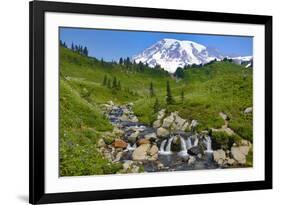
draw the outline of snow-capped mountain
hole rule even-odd
[[[195,42],[185,40],[167,39],[162,39],[132,58],[137,63],[141,62],[146,63],[151,67],[156,67],[154,66],[159,65],[170,73],[174,73],[178,67],[184,67],[185,65],[198,64],[205,64],[215,59],[222,60],[224,57],[218,50],[204,46]]]

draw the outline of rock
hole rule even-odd
[[[153,133],[146,134],[144,137],[144,138],[149,140],[156,139],[157,139],[157,137],[156,133],[153,132]]]
[[[121,121],[129,121],[129,116],[125,114],[123,114],[120,118]]]
[[[162,137],[167,136],[169,133],[170,132],[166,129],[162,127],[161,127],[157,129],[157,136]]]
[[[196,128],[199,124],[197,120],[192,120],[190,125],[189,128],[191,130]]]
[[[116,127],[114,127],[113,131],[113,135],[116,137],[122,137],[124,135],[124,131],[120,129],[119,129]]]
[[[153,128],[157,128],[161,127],[161,120],[156,120],[155,122],[154,120],[153,127]]]
[[[243,139],[238,143],[242,146],[247,146],[251,148],[252,146],[251,142]]]
[[[233,165],[235,162],[235,160],[231,158],[229,158],[226,163],[229,165]]]
[[[114,158],[113,162],[117,162],[120,161],[121,157],[123,156],[123,152],[121,151],[120,153],[119,151],[116,155],[115,160]]]
[[[240,164],[245,164],[246,162],[246,157],[243,152],[242,153],[239,147],[233,147],[235,146],[231,147],[231,154],[236,161]]]
[[[139,173],[139,166],[135,165],[133,165],[130,171],[132,173]]]
[[[174,123],[172,124],[172,128],[175,130],[183,130],[183,131],[187,128],[188,124],[186,126],[185,123],[186,125],[186,120],[180,117],[176,111],[174,114],[173,112],[174,119]],[[185,124],[185,128],[184,126]]]
[[[161,121],[164,117],[165,115],[165,109],[163,109],[159,111],[158,114],[157,119]]]
[[[126,148],[128,144],[124,141],[120,139],[115,139],[115,140],[112,145],[114,148],[121,148],[125,149]]]
[[[182,131],[186,131],[187,127],[188,129],[189,123],[186,121],[182,127],[179,129]]]
[[[174,122],[174,117],[172,113],[171,115],[165,118],[164,118],[163,122],[162,127],[166,128],[170,128],[173,122]]]
[[[138,122],[138,118],[135,116],[131,117],[130,116],[130,121],[133,122]]]
[[[139,131],[137,131],[133,133],[128,137],[128,141],[132,143],[135,143],[137,139],[137,138],[139,135]]]
[[[132,155],[132,159],[135,161],[147,160],[148,156],[147,158],[147,152],[148,152],[150,148],[150,144],[143,144],[141,145],[135,149]]]
[[[188,149],[188,154],[193,155],[197,155],[201,153],[200,150],[199,146],[194,146],[196,147],[190,147],[192,148]]]
[[[131,168],[131,166],[133,163],[133,161],[129,160],[123,163],[123,170],[126,171]]]
[[[191,165],[195,163],[196,159],[196,157],[192,156],[190,156],[188,161],[188,165]]]
[[[99,139],[97,145],[99,148],[106,146],[106,145],[103,139]]]
[[[159,151],[157,146],[156,145],[152,145],[152,146],[149,151],[148,154],[152,156],[156,155],[157,153],[158,155],[158,151]]]
[[[222,165],[225,159],[226,159],[226,155],[224,150],[220,149],[219,150],[215,150],[213,153],[213,155],[214,161],[215,161],[220,165]]]
[[[160,170],[164,168],[164,166],[160,161],[157,165],[157,168]]]
[[[112,155],[109,151],[105,150],[103,154],[104,157],[109,160],[112,161],[113,156]]]
[[[248,146],[239,146],[239,148],[240,152],[246,156],[247,156],[250,149],[250,147]]]
[[[146,144],[150,144],[150,140],[148,139],[142,138],[144,139],[139,139],[137,142],[138,145]]]
[[[111,106],[115,106],[114,105],[113,101],[108,101],[107,104]]]
[[[253,108],[251,107],[249,107],[244,110],[244,114],[249,114],[253,112]]]
[[[219,113],[219,114],[223,120],[229,120],[228,116],[226,116],[228,115],[222,112]]]

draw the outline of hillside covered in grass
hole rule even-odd
[[[219,113],[225,113],[229,117],[228,126],[235,132],[238,137],[252,141],[252,115],[245,115],[244,110],[252,105],[252,69],[228,62],[214,62],[199,68],[192,68],[184,69],[182,78],[178,78],[159,68],[152,69],[142,64],[137,64],[129,62],[121,64],[113,62],[110,63],[81,55],[66,48],[60,46],[60,172],[60,176],[66,176],[100,174],[114,174],[121,168],[119,163],[112,163],[102,157],[97,150],[96,145],[101,136],[113,129],[111,124],[102,111],[101,106],[109,101],[113,101],[117,105],[132,103],[134,112],[140,121],[150,126],[156,119],[157,111],[165,108],[167,113],[177,111],[182,118],[190,120],[196,119],[199,123],[197,132],[213,128],[218,129],[225,123]],[[169,85],[172,102],[167,104],[167,82]]]

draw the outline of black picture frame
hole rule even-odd
[[[192,194],[222,192],[251,190],[272,189],[272,16],[237,14],[177,10],[116,6],[111,6],[86,4],[34,1],[30,3],[30,60],[30,87],[30,105],[29,109],[30,135],[30,146],[29,185],[29,203],[35,204],[82,201],[101,200],[129,198]],[[45,82],[44,65],[45,61],[44,56],[44,43],[45,35],[44,30],[45,20],[44,16],[45,12],[55,12],[85,14],[92,14],[116,16],[147,17],[153,18],[172,19],[193,20],[213,22],[243,23],[264,25],[265,29],[265,131],[265,180],[261,181],[255,181],[228,183],[206,184],[147,188],[144,188],[98,191],[73,192],[65,193],[45,193],[45,163],[44,158],[45,148],[44,144],[45,132]]]

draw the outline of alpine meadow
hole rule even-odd
[[[118,40],[120,31],[107,31],[91,29],[79,29],[61,28],[59,48],[59,125],[60,157],[59,172],[60,176],[75,176],[178,171],[186,171],[208,169],[244,168],[253,166],[253,72],[254,66],[252,54],[252,37],[239,37],[178,34],[169,34],[153,32],[135,32],[127,31],[121,35],[131,40],[125,45],[110,43],[110,39]],[[220,50],[228,46],[228,50]]]

